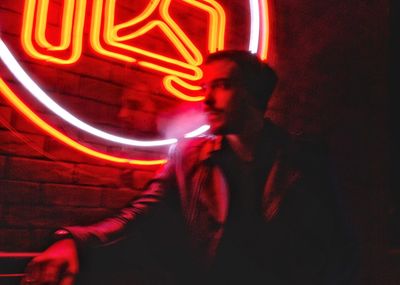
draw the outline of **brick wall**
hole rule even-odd
[[[158,167],[119,165],[92,158],[66,146],[40,130],[13,108],[0,95],[0,250],[33,251],[42,249],[46,245],[49,233],[61,225],[90,223],[108,215],[137,195]],[[119,61],[99,56],[89,47],[88,37],[90,23],[87,19],[85,23],[82,57],[75,64],[66,66],[49,63],[31,58],[23,51],[20,39],[24,1],[0,1],[0,36],[16,56],[23,67],[48,94],[63,106],[81,118],[100,128],[120,134],[128,133],[133,136],[145,138],[160,138],[163,134],[156,128],[159,113],[168,117],[168,109],[179,108],[180,101],[168,94],[161,85],[161,74]],[[166,147],[152,150],[111,145],[69,127],[56,116],[33,100],[1,63],[0,75],[30,107],[49,123],[65,132],[71,137],[98,150],[113,154],[142,159],[156,159],[165,157]],[[207,29],[202,23],[208,20],[207,15],[189,7],[182,1],[172,1],[171,14],[204,52],[207,46],[206,37]],[[248,4],[240,1],[227,1],[227,7],[229,34],[226,38],[226,47],[245,48],[247,31],[240,27],[248,25]],[[140,47],[159,51],[171,56],[177,55],[161,33],[151,32],[138,43]],[[116,16],[124,20],[136,15],[144,8],[147,1],[126,1],[117,1]],[[60,26],[62,0],[51,1],[48,23],[48,38],[53,40]],[[88,1],[86,17],[90,19],[92,1]],[[128,108],[128,118],[120,118],[123,108]],[[122,105],[127,97],[129,106]],[[126,119],[130,125],[123,124]]]
[[[338,176],[338,181],[357,232],[360,237],[363,257],[360,284],[391,284],[384,257],[387,237],[386,218],[389,210],[393,208],[387,196],[387,176],[388,144],[386,71],[388,0],[356,1],[270,0],[271,22],[271,35],[269,61],[279,74],[280,81],[267,113],[274,121],[295,133],[321,134],[327,137],[334,155]],[[93,159],[65,146],[37,129],[0,97],[0,250],[39,250],[44,246],[48,233],[61,224],[89,223],[109,214],[139,193],[156,168],[117,165]],[[11,47],[24,66],[50,95],[89,122],[107,130],[149,138],[160,136],[157,123],[160,112],[168,121],[168,109],[179,107],[179,102],[166,93],[160,83],[160,74],[116,61],[97,56],[85,42],[81,60],[72,66],[60,66],[31,59],[22,51],[19,39],[23,1],[2,0],[0,4],[0,35]],[[109,153],[129,155],[142,158],[157,158],[163,155],[165,148],[152,151],[106,145],[101,141],[67,128],[59,119],[28,97],[1,63],[0,74],[41,116],[73,137]],[[227,48],[246,48],[248,39],[248,6],[245,0],[219,0],[227,9]],[[200,46],[205,44],[204,38],[205,30],[200,27],[205,15],[191,11],[180,1],[172,1],[173,16],[183,13],[185,17],[179,17],[179,24],[186,28]],[[146,2],[134,1],[139,7],[135,10],[128,0],[118,0],[117,14],[124,19],[133,14],[137,15]],[[140,44],[169,52],[168,46],[159,35],[152,33]],[[129,97],[131,101],[129,114],[130,128],[121,125],[121,103],[124,97]],[[50,15],[52,34],[57,26],[57,13]],[[89,32],[86,22],[85,35]]]

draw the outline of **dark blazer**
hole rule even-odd
[[[256,153],[256,170],[265,174],[265,181],[262,197],[262,212],[269,234],[265,241],[268,247],[271,270],[281,284],[351,284],[351,276],[354,268],[355,252],[354,241],[346,224],[333,186],[326,148],[321,143],[298,136],[288,135],[267,120],[263,132],[259,140]],[[223,136],[213,136],[186,140],[178,144],[171,152],[169,161],[150,182],[148,186],[138,198],[132,201],[115,216],[89,226],[78,226],[66,227],[80,246],[107,244],[121,238],[135,225],[160,207],[165,207],[176,210],[181,215],[189,246],[205,264],[212,264],[225,229],[229,207],[229,186],[220,168],[213,159],[223,148]]]

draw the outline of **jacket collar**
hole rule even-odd
[[[211,139],[206,140],[206,142],[202,148],[201,147],[199,159],[201,161],[205,161],[210,159],[213,154],[214,153],[220,151],[222,148],[222,142],[224,138],[224,136],[220,135],[214,135],[209,138]]]
[[[257,147],[256,152],[262,154],[267,147],[272,147],[271,151],[277,147],[277,143],[283,139],[283,131],[281,130],[274,124],[269,119],[265,118],[263,128]],[[212,157],[214,153],[219,152],[223,147],[223,142],[226,138],[222,135],[211,135],[206,141],[200,151],[199,160],[204,161],[208,160]]]

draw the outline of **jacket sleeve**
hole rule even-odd
[[[176,188],[174,164],[174,151],[171,151],[168,162],[157,173],[154,178],[150,180],[141,195],[131,201],[115,215],[94,224],[83,226],[72,226],[64,227],[65,230],[69,231],[79,247],[96,247],[108,245],[124,238],[131,229],[142,222],[143,219],[157,209]]]

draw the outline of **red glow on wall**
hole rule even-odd
[[[193,42],[183,28],[176,23],[169,13],[171,0],[161,0],[151,1],[139,15],[116,25],[115,12],[116,0],[93,0],[90,33],[90,44],[96,54],[119,61],[138,64],[143,67],[166,74],[163,82],[168,92],[183,100],[192,101],[199,101],[204,98],[200,96],[195,97],[187,95],[187,91],[193,91],[201,89],[194,83],[202,77],[200,66],[204,60],[199,48]],[[86,15],[87,5],[86,0],[68,0],[64,1],[59,45],[51,44],[46,37],[46,30],[49,7],[49,0],[26,0],[25,5],[21,38],[22,45],[27,54],[34,58],[51,62],[57,64],[71,64],[77,62],[82,54],[83,30]],[[209,14],[208,52],[213,52],[224,48],[225,14],[224,10],[216,1],[208,0],[185,0],[186,3]],[[132,41],[156,28],[160,30],[166,38],[179,53],[183,59],[174,58],[152,50],[148,50],[135,46]],[[69,51],[69,55],[65,57],[65,51]],[[174,85],[179,86],[180,91]]]
[[[97,151],[87,147],[72,139],[58,130],[51,126],[38,116],[25,104],[18,98],[12,90],[8,87],[4,81],[0,77],[0,89],[10,103],[17,107],[26,118],[32,121],[36,125],[44,131],[48,133],[54,137],[58,140],[69,146],[90,156],[109,161],[117,163],[133,164],[140,165],[156,165],[163,164],[167,161],[165,159],[157,160],[143,160],[131,159],[119,157],[114,156]]]
[[[138,65],[144,68],[163,74],[162,82],[167,91],[182,100],[195,102],[203,100],[203,96],[192,96],[201,88],[195,83],[203,76],[200,67],[203,61],[203,55],[183,27],[179,26],[171,14],[171,0],[158,0],[150,1],[140,14],[132,18],[122,21],[116,18],[116,0],[92,0],[90,7],[87,0],[61,0],[62,14],[59,31],[56,37],[48,38],[49,25],[48,20],[49,13],[60,6],[55,7],[51,0],[26,0],[24,8],[21,35],[21,42],[24,50],[30,57],[59,65],[68,65],[78,62],[82,55],[82,47],[84,43],[84,24],[90,22],[88,41],[95,55],[132,65]],[[0,90],[6,98],[10,102],[27,118],[40,128],[71,147],[94,157],[120,163],[152,165],[164,163],[166,160],[135,160],[108,155],[82,145],[49,125],[22,102],[0,77]],[[224,48],[224,42],[226,19],[224,8],[215,0],[180,0],[192,9],[196,9],[208,15],[208,23],[207,48],[210,53]],[[253,42],[258,43],[258,55],[266,61],[268,46],[268,6],[266,0],[251,1],[259,6],[250,5],[250,9],[258,9],[259,18],[250,25],[253,31],[253,23],[257,23],[256,30],[260,33],[252,33]],[[181,55],[177,58],[160,52],[136,46],[135,43],[141,36],[154,30],[161,31],[164,38]],[[86,19],[90,13],[92,18]]]

